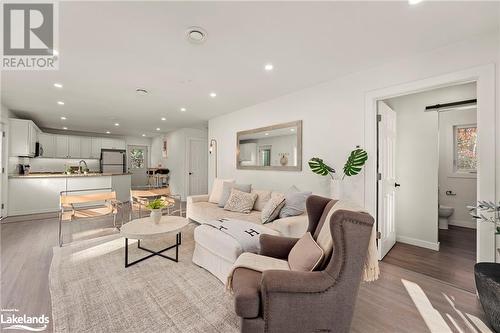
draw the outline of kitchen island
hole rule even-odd
[[[59,211],[59,196],[62,191],[93,189],[104,188],[111,188],[117,193],[117,199],[123,202],[129,201],[131,185],[131,174],[127,173],[98,173],[76,174],[52,173],[34,173],[27,175],[10,175],[8,182],[8,216],[55,212]]]

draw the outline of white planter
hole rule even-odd
[[[343,181],[340,179],[332,179],[330,182],[330,195],[332,199],[340,200],[343,199]]]
[[[161,209],[152,209],[151,212],[150,217],[151,217],[154,224],[159,224],[160,221],[162,216],[162,212]]]

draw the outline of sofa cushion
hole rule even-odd
[[[237,240],[215,228],[208,225],[199,225],[194,230],[194,239],[196,243],[229,262],[232,263],[240,256],[243,251]]]
[[[215,178],[212,186],[212,190],[208,201],[212,203],[218,203],[220,200],[222,194],[224,181],[225,182],[234,183],[234,179],[225,179]]]
[[[235,189],[231,189],[231,194],[224,208],[226,210],[248,214],[252,211],[253,206],[257,196],[255,193],[247,193],[239,191]]]
[[[232,218],[247,221],[258,224],[261,224],[260,217],[261,219],[261,212],[256,211],[252,211],[248,214],[236,212],[227,211],[222,208],[218,208],[217,204],[206,202],[197,202],[190,205],[190,218],[198,222],[203,223],[204,221],[217,219],[224,218]]]
[[[262,211],[265,205],[271,198],[271,194],[272,192],[268,190],[252,190],[252,193],[256,193],[257,194],[257,198],[255,202],[254,207],[253,209],[257,211]]]
[[[223,184],[223,188],[222,193],[220,199],[218,203],[218,207],[223,208],[226,204],[231,194],[231,190],[234,189],[244,192],[249,193],[251,192],[252,185],[250,184],[239,184],[228,182],[224,182]]]
[[[240,267],[235,270],[233,274],[233,290],[235,301],[235,311],[238,316],[245,318],[255,318],[260,315],[261,303],[260,293],[261,289],[261,277],[262,273],[252,270]]]
[[[296,271],[313,271],[321,262],[323,258],[324,254],[322,249],[314,240],[310,232],[308,232],[301,237],[293,247],[290,252],[288,256],[288,263],[291,270]]]
[[[264,207],[261,213],[262,213],[261,219],[263,224],[269,223],[276,219],[279,215],[279,212],[284,205],[285,203],[285,199],[284,195],[280,194],[275,194],[273,193],[270,200],[267,203]]]
[[[300,215],[304,213],[306,208],[306,201],[308,197],[313,193],[311,192],[302,192],[293,185],[285,194],[285,203],[284,207],[280,210],[279,217],[282,218]]]

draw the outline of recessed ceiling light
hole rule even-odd
[[[149,93],[148,90],[147,90],[143,88],[137,88],[136,91],[137,94],[142,95],[147,95]]]
[[[207,33],[203,28],[194,26],[193,27],[189,27],[186,31],[186,37],[188,41],[195,44],[199,44],[204,43],[206,39],[208,34]]]
[[[121,125],[119,123],[115,123],[115,124],[113,125],[117,127]]]
[[[110,131],[106,131],[106,134],[110,134],[111,132]]]
[[[58,101],[57,104],[59,105],[63,105],[66,104],[62,101]]]
[[[210,97],[214,98],[218,95],[214,92],[211,92],[210,95]]]
[[[180,109],[181,112],[185,112],[186,110],[187,109],[183,107],[181,108]]]
[[[142,137],[146,137],[146,134],[142,134]]]
[[[266,71],[272,71],[274,67],[273,66],[271,63],[269,63],[265,65],[264,68]]]
[[[68,119],[64,116],[61,116],[60,118],[61,120],[65,120]]]
[[[156,131],[160,131],[161,129],[160,128],[156,128]]]
[[[409,4],[411,5],[415,5],[423,1],[424,0],[408,0]]]
[[[63,130],[67,130],[69,128],[65,127],[62,127]]]
[[[166,121],[166,118],[164,117],[161,118],[162,121]]]
[[[54,87],[58,88],[62,88],[64,86],[60,83],[54,83]]]
[[[268,134],[270,133],[265,133],[266,136],[270,135]]]

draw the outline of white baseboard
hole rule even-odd
[[[439,251],[439,247],[440,243],[439,242],[435,243],[430,242],[408,237],[402,236],[396,236],[396,241],[399,242],[408,244],[421,247],[426,248],[437,251]]]
[[[474,221],[462,220],[449,220],[449,225],[453,225],[455,226],[471,228],[475,229],[477,228],[476,224],[478,223]]]

